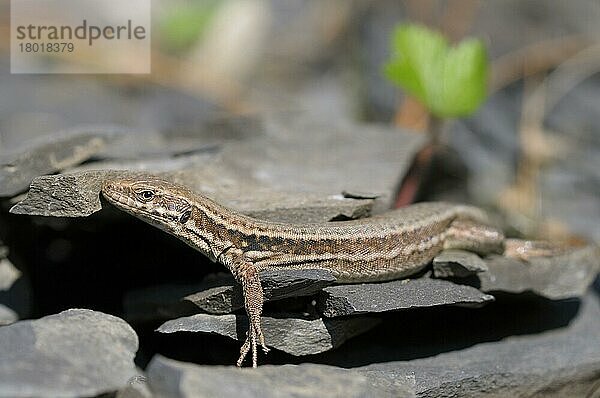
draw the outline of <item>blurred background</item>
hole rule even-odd
[[[470,36],[482,39],[487,48],[491,69],[488,88],[489,98],[473,116],[446,122],[442,141],[452,149],[471,176],[464,187],[468,200],[510,210],[514,225],[525,233],[549,237],[583,237],[600,240],[600,119],[600,84],[599,80],[600,60],[600,3],[594,0],[562,1],[558,0],[448,1],[426,0],[388,1],[324,1],[186,0],[152,1],[152,73],[144,75],[11,75],[9,71],[9,3],[0,4],[0,148],[6,152],[35,136],[47,134],[84,123],[118,124],[138,129],[192,132],[209,117],[272,112],[301,111],[316,119],[392,124],[419,133],[427,130],[427,110],[384,77],[382,67],[389,58],[392,31],[398,23],[421,23],[443,33],[453,43]],[[454,173],[452,166],[443,166],[441,172]]]

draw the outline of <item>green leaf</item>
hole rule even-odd
[[[439,117],[453,117],[469,115],[477,109],[485,99],[488,68],[486,51],[482,41],[475,39],[463,40],[457,47],[450,48],[446,39],[440,34],[418,25],[401,25],[394,31],[392,41],[392,55],[389,61],[384,67],[385,76],[427,106],[431,113]]]
[[[186,51],[201,38],[217,9],[219,4],[216,0],[205,0],[195,3],[183,3],[168,10],[160,22],[159,28],[161,41],[166,48],[171,52],[180,53]]]

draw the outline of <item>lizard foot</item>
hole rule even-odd
[[[246,339],[240,350],[240,356],[237,362],[237,366],[241,367],[243,362],[250,350],[252,350],[252,364],[253,368],[257,368],[257,345],[260,344],[265,354],[270,351],[266,345],[264,335],[263,335],[261,326],[259,320],[258,326],[251,322],[250,326],[250,330],[248,331]]]
[[[225,257],[223,261],[231,271],[236,279],[241,283],[243,291],[245,309],[248,316],[249,328],[246,339],[240,350],[240,356],[237,362],[239,368],[250,351],[252,351],[252,361],[253,367],[257,368],[257,344],[261,345],[265,353],[268,352],[261,326],[261,317],[264,300],[262,286],[260,280],[258,271],[251,262],[245,260],[242,253],[238,253],[232,250],[228,252],[230,257]]]

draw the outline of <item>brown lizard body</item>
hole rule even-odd
[[[413,274],[424,268],[441,250],[449,248],[465,249],[482,254],[504,251],[504,233],[490,225],[484,212],[471,206],[434,202],[417,204],[380,215],[358,220],[308,224],[287,224],[258,220],[226,208],[182,186],[158,179],[122,179],[106,181],[102,189],[104,196],[114,205],[178,237],[213,260],[224,264],[243,287],[245,306],[250,322],[248,337],[241,349],[238,367],[252,349],[253,366],[257,366],[257,343],[267,350],[261,326],[263,294],[258,272],[264,269],[290,268],[301,269],[327,269],[342,283],[355,282],[370,282],[396,279]]]

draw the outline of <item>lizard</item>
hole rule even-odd
[[[423,202],[362,219],[319,223],[281,223],[256,219],[228,208],[184,186],[153,177],[106,179],[100,190],[109,203],[177,237],[215,262],[223,264],[241,285],[249,324],[246,340],[241,347],[237,366],[241,366],[248,353],[252,351],[252,366],[257,367],[257,350],[259,343],[265,353],[269,351],[262,331],[261,320],[264,299],[259,274],[264,269],[324,269],[330,271],[339,283],[374,282],[398,279],[412,275],[425,268],[437,254],[446,249],[463,249],[483,255],[504,252],[506,241],[502,230],[492,225],[486,213],[481,209],[467,205],[438,202]]]

